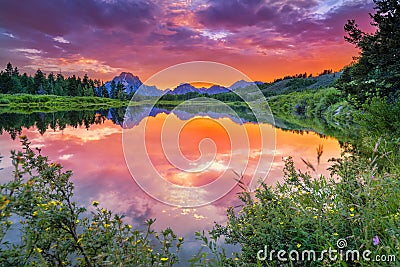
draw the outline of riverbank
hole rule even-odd
[[[357,111],[345,100],[337,89],[332,87],[325,88],[313,89],[277,95],[268,98],[268,103],[275,118],[275,123],[277,127],[282,128],[314,131],[321,134],[333,136],[342,141],[348,142],[357,132],[358,126],[353,117]]]
[[[118,107],[127,106],[129,102],[115,99],[96,97],[79,97],[48,95],[46,95],[14,94],[16,95],[6,94],[0,94],[0,113],[6,113],[10,112],[17,113],[23,113],[42,112],[61,111],[83,109],[94,109]]]

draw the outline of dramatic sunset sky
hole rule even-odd
[[[214,61],[227,64],[243,72],[252,79],[266,81],[285,75],[303,72],[317,73],[325,69],[338,70],[351,62],[358,52],[351,44],[345,43],[343,26],[348,19],[355,19],[364,31],[374,31],[369,24],[368,12],[373,12],[373,1],[319,0],[189,0],[182,1],[164,0],[145,1],[139,0],[87,0],[41,1],[27,0],[25,1],[2,1],[0,12],[0,65],[2,69],[10,61],[24,72],[34,73],[38,67],[48,73],[61,71],[64,75],[88,73],[93,78],[109,79],[123,71],[130,71],[144,80],[164,68],[179,63],[196,60]]]

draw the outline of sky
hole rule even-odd
[[[64,75],[82,75],[86,73],[93,78],[109,80],[123,71],[128,71],[140,77],[143,81],[160,71],[175,64],[197,60],[219,62],[236,68],[254,80],[269,81],[287,75],[306,72],[316,74],[325,69],[339,70],[352,62],[353,58],[359,54],[354,46],[345,42],[343,26],[348,19],[355,19],[363,30],[369,32],[375,30],[369,25],[370,19],[368,13],[374,12],[372,0],[357,1],[335,0],[195,0],[156,0],[152,1],[138,0],[68,0],[46,1],[24,0],[26,1],[2,1],[0,12],[0,65],[3,70],[9,61],[23,72],[32,74],[39,68],[46,73],[61,71]]]

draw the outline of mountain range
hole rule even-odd
[[[228,87],[218,86],[220,85],[214,85],[208,88],[204,87],[196,87],[188,83],[183,83],[172,89],[168,89],[164,90],[159,89],[155,86],[144,85],[140,78],[128,72],[123,72],[118,76],[114,77],[111,81],[106,82],[105,86],[110,94],[112,81],[116,84],[120,83],[124,86],[126,94],[131,95],[137,92],[140,87],[138,94],[146,96],[160,96],[165,94],[180,95],[188,93],[193,92],[201,94],[208,94],[210,95],[222,93],[226,93],[241,88],[245,88],[252,85],[256,85],[263,84],[263,82],[250,82],[243,80],[238,81]]]

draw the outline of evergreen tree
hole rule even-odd
[[[117,93],[117,97],[115,97],[123,101],[127,99],[127,96],[125,92],[125,86],[120,82],[118,82],[116,88]]]
[[[18,75],[12,75],[11,78],[11,91],[9,93],[13,94],[22,93],[22,87],[20,79]]]
[[[12,88],[12,81],[10,76],[5,72],[1,71],[0,76],[0,93],[6,94],[4,93],[9,93],[11,88]]]
[[[102,84],[101,89],[101,96],[103,97],[110,98],[110,96],[106,87],[104,84]]]
[[[82,87],[89,87],[89,79],[87,74],[84,74],[84,76],[82,82]]]
[[[112,80],[111,83],[110,98],[116,98],[118,97],[118,93],[116,84],[114,80]]]
[[[81,78],[78,76],[77,81],[77,96],[83,96],[83,87]]]
[[[5,71],[1,71],[0,76],[0,93],[12,93],[13,89],[13,81],[12,79],[13,69],[12,65],[9,61],[5,69]]]
[[[78,91],[77,80],[75,75],[71,76],[73,77],[68,77],[67,80],[67,95],[72,96],[76,96],[78,95]]]
[[[88,75],[86,74],[85,74],[82,81],[83,95],[84,96],[93,96],[95,95],[94,88],[94,84],[93,80],[89,79]]]
[[[344,28],[347,33],[345,40],[353,44],[360,49],[360,56],[357,63],[345,70],[346,75],[340,79],[338,84],[340,89],[346,94],[351,102],[356,105],[360,105],[375,96],[382,97],[388,97],[393,100],[397,98],[399,94],[400,82],[400,2],[396,0],[374,0],[376,13],[369,15],[372,19],[371,25],[378,27],[375,32],[371,34],[365,33],[360,29],[354,20],[349,20]]]
[[[21,88],[20,93],[23,93],[34,94],[34,85],[32,77],[27,75],[27,73],[24,73],[20,78]]]
[[[19,77],[19,71],[17,67],[15,67],[12,73],[12,76]]]
[[[47,78],[48,82],[48,86],[47,91],[46,89],[47,94],[55,94],[55,81],[53,72],[51,72],[48,76]]]
[[[44,73],[39,69],[38,69],[34,77],[34,87],[35,93],[41,94],[45,94],[46,82],[46,77]]]
[[[11,63],[9,62],[8,62],[5,70],[8,76],[11,77],[13,74],[13,68]]]
[[[54,88],[56,96],[57,95],[62,95],[60,96],[66,95],[66,83],[62,74],[60,73],[58,73],[56,79]]]
[[[9,61],[4,71],[0,71],[0,93],[9,94],[23,93],[34,94],[50,94],[76,96],[102,96],[109,97],[108,91],[100,87],[102,83],[98,80],[91,80],[86,73],[82,79],[74,75],[65,79],[61,72],[56,75],[51,72],[46,79],[46,74],[43,73],[42,70],[38,69],[33,77],[29,76],[25,73],[21,76],[17,67],[13,67]],[[118,92],[115,92],[115,97],[118,97]],[[116,91],[116,84],[115,89]]]

